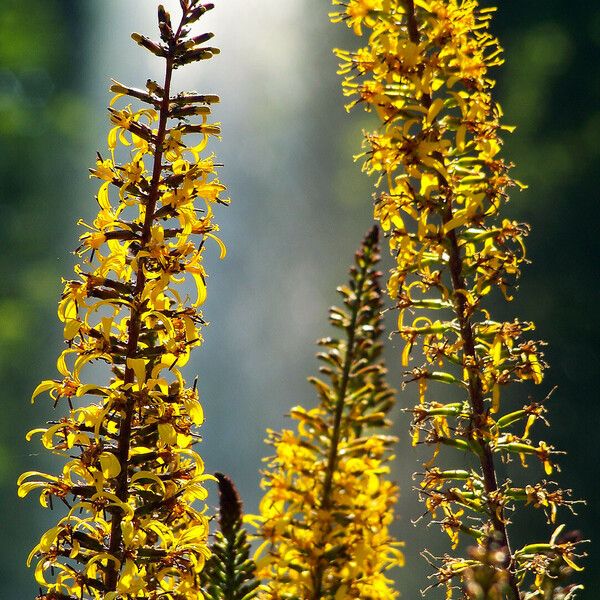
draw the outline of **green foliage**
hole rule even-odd
[[[250,545],[248,541],[247,534],[242,524],[242,504],[235,486],[230,478],[220,473],[215,473],[218,480],[220,499],[220,513],[219,520],[220,530],[215,533],[215,540],[211,547],[212,555],[207,564],[204,571],[205,583],[205,597],[209,600],[250,600],[256,597],[259,583],[254,577],[255,569],[255,564],[250,558]]]
[[[77,87],[79,61],[69,60],[69,56],[82,53],[81,41],[83,4],[72,0],[1,0],[0,5],[0,271],[3,283],[0,292],[0,400],[3,407],[3,417],[0,423],[0,506],[3,516],[0,550],[0,598],[33,598],[34,588],[23,564],[31,537],[27,528],[40,528],[40,516],[32,513],[24,520],[22,506],[17,506],[14,485],[18,472],[28,460],[29,452],[24,449],[25,422],[32,422],[26,397],[31,393],[33,371],[47,368],[52,359],[45,354],[46,346],[54,341],[52,329],[45,326],[55,313],[50,299],[57,293],[59,277],[67,271],[52,251],[53,246],[59,244],[65,229],[67,203],[75,196],[75,186],[69,174],[83,164],[81,157],[81,143],[90,132],[81,126],[81,113],[87,110]],[[40,342],[34,346],[29,341],[33,336]],[[60,185],[56,185],[57,173],[61,173]]]

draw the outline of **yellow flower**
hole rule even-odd
[[[497,289],[506,300],[511,300],[526,258],[524,239],[530,228],[502,217],[510,187],[524,187],[509,176],[510,165],[502,157],[502,133],[514,129],[501,123],[502,111],[493,96],[492,68],[502,64],[502,49],[488,29],[494,9],[481,9],[477,0],[333,0],[345,9],[331,14],[334,22],[344,21],[359,36],[365,31],[364,46],[354,51],[336,50],[349,108],[360,106],[377,114],[380,126],[365,135],[362,155],[364,172],[375,175],[379,192],[374,215],[386,233],[395,263],[388,282],[388,293],[398,312],[398,334],[405,344],[400,361],[405,368],[418,361],[409,371],[409,381],[419,382],[419,405],[413,409],[412,444],[427,443],[434,449],[419,493],[433,518],[440,509],[445,516],[439,523],[457,549],[461,535],[472,536],[479,547],[470,560],[443,558],[437,580],[452,598],[453,579],[485,567],[490,543],[509,548],[507,508],[512,510],[518,502],[549,511],[554,522],[557,506],[569,505],[561,491],[549,492],[545,480],[528,485],[526,493],[496,475],[495,461],[518,456],[524,465],[528,455],[539,457],[546,475],[553,473],[552,447],[529,440],[535,422],[544,416],[540,403],[533,402],[521,410],[504,411],[510,383],[542,383],[546,366],[541,351],[543,344],[525,338],[534,325],[517,321],[494,321],[487,300]],[[546,556],[542,551],[528,564],[509,556],[504,566],[509,594],[521,600],[520,587],[541,591],[540,583],[548,573]],[[470,472],[448,471],[433,465],[443,457],[442,447],[471,453],[480,467]],[[454,387],[455,398],[443,402],[441,384]]]
[[[164,87],[149,82],[148,93],[113,84],[116,95],[109,110],[113,126],[107,138],[111,159],[99,158],[90,174],[101,182],[97,197],[100,212],[82,236],[75,281],[66,281],[58,312],[67,345],[56,364],[62,378],[40,382],[31,399],[46,394],[67,413],[47,427],[33,430],[27,437],[39,435],[43,446],[66,461],[58,476],[35,471],[23,474],[18,481],[20,497],[38,490],[42,505],[52,508],[56,499],[67,505],[69,513],[39,539],[27,562],[36,562],[35,577],[48,598],[76,598],[84,600],[118,600],[122,598],[201,598],[199,575],[210,552],[208,548],[208,519],[201,507],[206,499],[204,462],[193,448],[198,440],[196,429],[204,420],[196,386],[188,388],[178,368],[187,362],[191,349],[202,343],[200,306],[206,296],[202,248],[206,239],[216,240],[213,210],[205,210],[220,202],[224,187],[217,179],[212,155],[200,158],[201,147],[217,130],[206,123],[209,108],[195,105],[194,96],[172,95],[169,85],[174,68],[199,58],[196,38],[188,38],[189,28],[208,8],[196,0],[182,2],[181,27],[172,30],[167,12],[159,10],[162,35],[172,36],[164,53],[168,71]],[[186,280],[197,282],[197,298],[191,303],[179,289]],[[124,95],[152,106],[116,108],[112,107]],[[132,148],[132,159],[119,165],[116,159],[119,145]],[[89,381],[103,372],[88,370],[88,364],[103,362],[105,383]],[[152,51],[160,46],[138,35],[136,41]],[[188,133],[202,133],[203,144],[190,145]],[[196,157],[190,162],[181,159],[183,153]],[[193,115],[201,115],[201,123],[193,124]]]
[[[391,535],[389,529],[394,519],[393,509],[398,493],[396,486],[388,480],[390,455],[387,448],[394,439],[379,434],[371,428],[389,426],[386,415],[392,404],[392,392],[384,382],[385,370],[380,360],[381,345],[378,340],[381,333],[380,296],[376,268],[378,256],[375,231],[365,239],[353,268],[350,288],[341,288],[346,310],[332,309],[329,320],[345,332],[342,340],[325,339],[320,343],[328,349],[321,357],[330,367],[330,382],[311,378],[320,398],[320,405],[309,410],[299,407],[292,408],[291,415],[298,425],[295,429],[269,433],[268,442],[274,446],[275,455],[269,459],[262,485],[267,490],[260,504],[260,515],[253,518],[263,542],[257,552],[258,577],[264,580],[264,590],[258,597],[273,600],[277,598],[334,599],[366,598],[388,600],[399,596],[386,574],[389,569],[403,565],[404,559],[399,544]],[[352,377],[344,377],[342,373],[352,373]]]

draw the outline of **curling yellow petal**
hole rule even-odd
[[[31,397],[31,403],[34,403],[37,396],[43,393],[52,389],[56,388],[57,385],[55,381],[49,380],[45,380],[40,383],[35,389]]]

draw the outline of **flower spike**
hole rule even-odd
[[[192,36],[190,28],[212,5],[193,0],[181,0],[181,16],[177,24],[161,5],[158,11],[160,41],[133,33],[134,41],[166,62],[162,85],[149,80],[144,90],[113,82],[107,157],[99,154],[91,175],[102,182],[97,195],[98,215],[81,236],[75,280],[66,281],[58,312],[67,346],[56,363],[61,378],[42,382],[32,396],[49,395],[55,406],[64,404],[68,414],[29,434],[40,435],[43,446],[66,460],[60,475],[28,471],[19,478],[19,496],[39,490],[42,505],[53,509],[59,499],[69,510],[41,539],[28,560],[36,562],[35,576],[45,600],[200,598],[200,573],[210,553],[208,546],[208,522],[201,505],[207,496],[203,461],[194,448],[199,440],[197,430],[204,418],[196,385],[187,387],[179,369],[188,361],[191,350],[202,343],[203,318],[198,309],[206,297],[206,275],[202,262],[205,240],[215,241],[225,253],[212,212],[215,204],[228,202],[221,197],[225,188],[216,177],[214,157],[203,152],[210,136],[218,135],[219,127],[209,122],[210,105],[218,101],[217,96],[172,92],[173,69],[214,56],[218,50],[204,45],[211,35]],[[89,372],[89,364],[104,365],[106,380],[100,381],[100,371]],[[196,289],[190,299],[188,282]]]
[[[346,307],[330,309],[330,323],[342,332],[341,339],[325,338],[319,341],[324,350],[317,355],[324,365],[319,369],[326,379],[310,378],[319,398],[318,407],[308,410],[298,406],[292,409],[291,416],[297,423],[297,430],[270,431],[267,441],[277,453],[269,459],[262,483],[266,492],[260,504],[261,514],[255,519],[263,542],[258,551],[258,577],[266,581],[260,597],[266,600],[304,598],[309,600],[364,598],[387,600],[398,597],[385,571],[404,564],[399,542],[392,540],[389,530],[399,489],[387,479],[390,457],[389,448],[396,438],[383,433],[390,425],[387,415],[394,402],[393,395],[385,380],[386,370],[381,358],[382,346],[379,340],[382,332],[380,274],[376,269],[379,258],[378,230],[374,227],[365,238],[356,256],[348,285],[338,288]]]
[[[363,170],[376,176],[379,190],[374,213],[386,234],[396,263],[388,282],[388,291],[398,313],[398,333],[405,344],[401,359],[409,381],[417,382],[420,402],[413,410],[413,442],[432,445],[434,454],[422,476],[420,494],[430,513],[457,549],[462,536],[477,544],[468,559],[448,555],[439,560],[438,584],[445,586],[450,599],[455,585],[468,590],[481,574],[503,569],[493,580],[494,597],[528,600],[551,597],[544,592],[558,561],[567,571],[577,570],[577,542],[529,544],[520,549],[509,539],[510,511],[525,505],[541,509],[553,525],[560,507],[573,508],[567,492],[542,477],[521,488],[499,478],[496,466],[499,460],[538,461],[547,478],[557,469],[554,447],[532,437],[538,423],[547,424],[545,403],[533,401],[521,408],[507,394],[513,383],[542,383],[544,373],[543,344],[527,337],[534,328],[532,322],[494,320],[486,303],[494,289],[511,301],[526,256],[524,241],[529,226],[502,217],[510,187],[524,187],[509,176],[510,165],[502,158],[502,132],[514,129],[501,123],[502,111],[492,95],[494,84],[490,70],[503,63],[501,47],[488,28],[495,9],[479,7],[478,0],[334,0],[333,22],[345,22],[359,37],[366,31],[369,41],[356,51],[337,50],[348,108],[361,104],[379,117],[380,127],[364,136]],[[448,453],[470,454],[478,468],[452,471],[439,465]],[[449,399],[444,395],[444,388],[454,390]]]
[[[251,600],[257,597],[257,590],[259,583],[255,578],[255,562],[249,558],[251,549],[247,534],[243,526],[242,503],[237,490],[232,480],[221,473],[215,473],[218,482],[220,495],[219,529],[216,533],[214,542],[211,546],[212,555],[203,574],[203,578],[206,582],[205,587],[206,600]]]

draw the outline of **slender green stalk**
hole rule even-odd
[[[291,414],[298,423],[297,431],[270,432],[268,442],[274,445],[276,455],[269,462],[263,481],[267,491],[260,505],[261,515],[256,519],[264,542],[259,552],[259,575],[267,588],[260,598],[305,598],[311,600],[350,598],[369,598],[387,600],[397,596],[392,583],[386,576],[386,569],[403,564],[403,556],[388,532],[398,489],[383,477],[389,471],[387,447],[396,439],[379,432],[391,426],[386,416],[393,403],[393,393],[385,382],[386,371],[381,360],[382,306],[376,266],[379,258],[377,229],[373,229],[366,237],[356,257],[348,286],[339,287],[345,309],[332,308],[329,321],[343,333],[340,339],[325,338],[319,342],[326,350],[318,355],[324,365],[320,370],[327,379],[310,378],[320,397],[319,406],[310,410],[295,406]]]
[[[320,501],[321,510],[331,510],[331,505],[333,480],[337,465],[344,410],[348,403],[348,391],[351,368],[355,359],[355,339],[359,312],[364,303],[363,297],[370,287],[369,272],[370,263],[362,262],[356,277],[356,288],[353,298],[350,303],[350,322],[347,329],[347,336],[346,349],[343,362],[341,381],[335,390],[336,398],[332,432],[323,488]],[[323,576],[327,566],[327,559],[321,559],[315,570],[314,580],[313,600],[320,600],[322,595],[323,581]],[[324,539],[331,533],[328,527],[322,534]],[[378,230],[374,229],[370,235],[375,238]],[[324,540],[317,544],[323,546]]]

